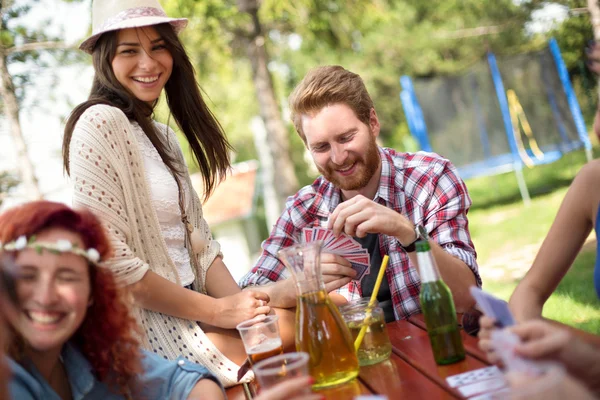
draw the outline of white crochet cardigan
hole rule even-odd
[[[70,171],[74,189],[73,202],[74,207],[86,207],[98,216],[106,228],[114,256],[103,264],[113,271],[120,285],[130,285],[140,280],[149,269],[172,282],[179,283],[179,277],[162,237],[157,215],[152,206],[149,188],[145,177],[143,160],[130,122],[120,109],[106,105],[95,105],[86,110],[76,124],[70,144]],[[174,359],[181,355],[192,361],[205,365],[226,387],[236,383],[239,366],[227,358],[215,347],[195,321],[186,320],[143,309],[137,309],[137,316],[147,336],[145,346],[168,359]],[[187,201],[186,210],[191,221],[209,243],[205,251],[198,255],[200,270],[195,272],[195,289],[206,294],[204,283],[207,271],[216,256],[220,254],[220,245],[212,239],[208,225],[202,216],[201,204],[196,193],[191,189],[192,195]],[[172,147],[179,150],[175,156],[184,159],[179,146],[176,142]],[[164,125],[156,123],[159,129],[169,129]],[[192,187],[189,177],[186,173],[187,184]]]

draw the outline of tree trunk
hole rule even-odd
[[[32,200],[37,200],[43,198],[40,190],[38,181],[35,175],[34,168],[27,151],[27,145],[22,133],[19,117],[19,108],[11,76],[6,63],[6,54],[0,48],[0,73],[1,77],[0,91],[4,104],[4,113],[10,125],[10,132],[16,148],[17,156],[18,169],[21,181],[24,185],[27,199]]]
[[[298,182],[291,159],[288,132],[282,118],[281,113],[274,90],[272,78],[268,69],[269,57],[265,45],[265,40],[258,15],[258,7],[255,0],[239,0],[238,5],[239,10],[247,13],[251,16],[253,28],[246,39],[248,43],[247,48],[247,55],[251,63],[253,75],[253,80],[259,105],[260,113],[266,129],[270,155],[273,159],[273,182],[279,204],[283,207],[287,196],[294,194],[298,188]]]
[[[594,40],[600,44],[600,8],[597,0],[587,0],[588,8],[590,15],[591,24],[593,29]],[[598,85],[598,95],[600,101],[600,85]]]

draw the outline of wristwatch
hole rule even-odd
[[[414,229],[416,236],[415,240],[411,243],[407,245],[403,245],[399,242],[400,246],[405,252],[410,253],[415,251],[416,249],[416,242],[420,240],[428,240],[429,236],[426,230],[422,225],[418,224],[417,224]]]

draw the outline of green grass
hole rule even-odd
[[[506,256],[516,252],[527,253],[530,246],[533,250],[541,243],[548,231],[571,181],[586,160],[582,150],[566,155],[557,162],[525,170],[524,174],[532,199],[529,207],[523,206],[514,173],[473,179],[466,182],[474,204],[469,213],[470,229],[477,252],[479,265],[482,270],[488,265],[501,263],[505,258],[509,263],[512,258]],[[593,333],[600,334],[600,302],[597,298],[592,279],[595,260],[595,251],[587,251],[581,253],[544,308],[544,316]],[[508,300],[518,282],[511,277],[507,268],[507,274],[496,280],[488,279],[484,281],[484,288],[502,298]],[[595,158],[599,155],[600,149],[595,148]],[[524,274],[530,265],[522,266]],[[529,254],[529,258],[533,259],[534,254]]]
[[[596,255],[594,251],[585,251],[580,254],[569,271],[544,306],[543,316],[595,334],[600,334],[600,301],[596,296],[592,278]],[[518,282],[514,280],[508,281],[493,281],[487,280],[485,284],[485,289],[505,300],[509,299]]]

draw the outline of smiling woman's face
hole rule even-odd
[[[59,351],[66,342],[70,339],[80,326],[86,315],[91,293],[90,277],[87,262],[83,257],[70,253],[54,254],[46,250],[39,252],[29,248],[19,252],[15,260],[18,272],[16,282],[17,295],[20,307],[17,313],[9,313],[8,318],[9,322],[26,343],[27,348],[35,352]],[[36,234],[36,241],[53,243],[64,238],[84,249],[83,243],[79,235],[61,228],[52,228]]]
[[[150,103],[158,99],[172,72],[173,66],[173,59],[166,46],[166,42],[152,26],[143,28],[131,28],[119,30],[117,34],[117,45],[115,57],[112,61],[113,71],[118,81],[138,99]]]

